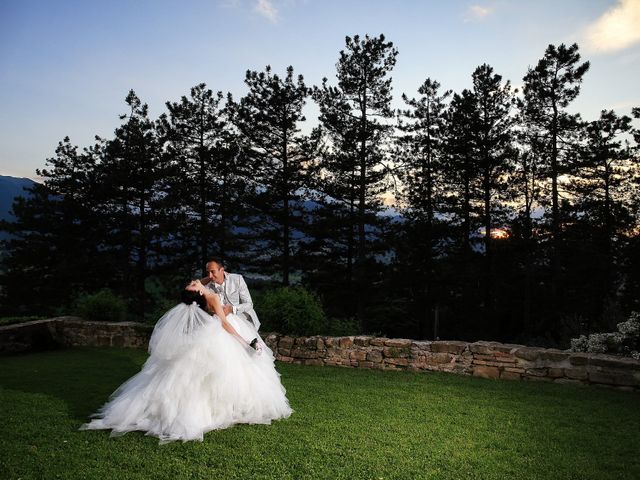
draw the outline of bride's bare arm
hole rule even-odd
[[[209,310],[214,313],[220,318],[223,328],[229,333],[246,345],[247,345],[247,341],[241,336],[238,333],[232,325],[228,322],[219,298],[217,294],[205,288],[200,281],[196,280],[190,284],[186,288],[197,292],[204,296]]]

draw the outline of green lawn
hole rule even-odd
[[[239,426],[206,434],[204,442],[158,444],[157,439],[136,432],[112,439],[106,431],[80,431],[76,430],[122,381],[137,372],[146,357],[145,352],[119,349],[76,349],[0,358],[0,479],[217,479],[340,479],[635,479],[640,478],[640,394],[585,387],[487,380],[451,375],[278,365],[295,414],[270,426]]]

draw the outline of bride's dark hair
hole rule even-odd
[[[207,311],[207,303],[205,297],[194,291],[183,289],[181,293],[181,301],[186,304],[189,305],[195,301],[201,309]]]

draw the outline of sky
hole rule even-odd
[[[620,114],[629,114],[633,106],[640,106],[640,0],[139,0],[0,0],[0,174],[37,180],[36,169],[45,168],[59,141],[67,136],[81,148],[92,144],[95,134],[109,139],[120,122],[118,115],[126,112],[125,97],[131,88],[148,106],[153,119],[165,111],[165,101],[178,101],[193,86],[203,82],[215,91],[231,92],[237,99],[247,91],[243,80],[248,69],[261,71],[268,65],[282,75],[290,64],[308,85],[319,85],[324,77],[335,79],[335,65],[347,36],[384,34],[399,51],[393,75],[394,107],[402,107],[401,93],[417,97],[417,90],[427,77],[440,81],[442,88],[457,91],[471,87],[471,73],[484,62],[518,88],[528,68],[536,65],[548,45],[579,43],[582,59],[591,61],[591,69],[585,76],[581,94],[569,109],[593,121],[602,109],[613,109]],[[311,105],[307,107],[309,126],[314,123],[317,110]]]

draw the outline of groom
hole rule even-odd
[[[257,315],[253,307],[253,303],[248,288],[242,275],[225,272],[223,262],[217,258],[212,258],[206,265],[206,270],[209,276],[201,279],[201,283],[220,295],[224,312],[226,314],[234,313],[252,323],[257,331],[260,325]]]

